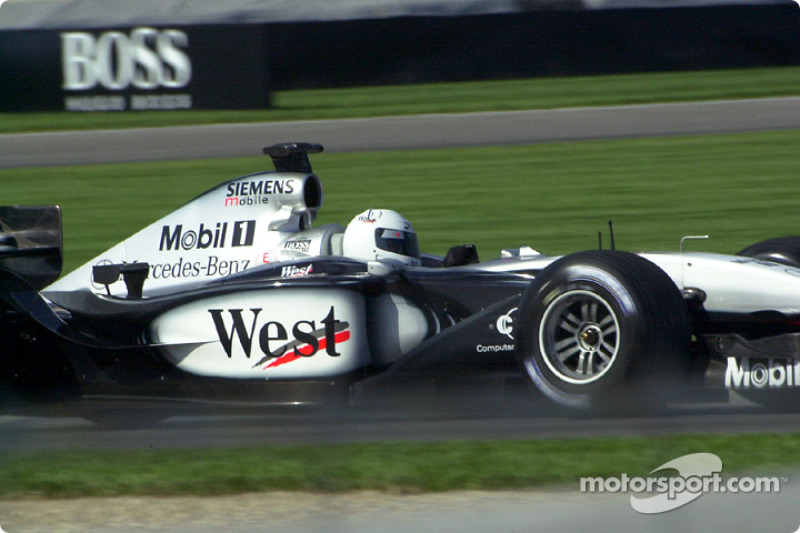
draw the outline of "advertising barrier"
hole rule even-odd
[[[251,23],[238,25],[143,26],[104,29],[14,30],[0,32],[0,111],[119,111],[173,109],[253,109],[270,107],[270,91],[316,88],[644,72],[800,65],[800,7],[791,4],[727,5],[659,9],[555,10],[456,16],[413,16],[377,19]]]
[[[272,25],[269,30],[273,89],[438,82],[667,71],[800,65],[800,9],[796,3],[761,5],[738,5],[653,9],[546,11],[452,17],[411,17],[391,19],[335,21]]]
[[[0,111],[100,111],[267,108],[270,103],[268,64],[262,26],[228,26],[140,27],[97,30],[46,30],[0,32]]]

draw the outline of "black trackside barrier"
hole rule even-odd
[[[275,24],[268,26],[267,37],[270,46],[272,89],[279,90],[302,88],[415,83],[667,71],[800,65],[800,8],[794,3],[787,4],[718,6],[685,8],[582,11],[550,11],[453,17],[412,17],[391,19]]]
[[[180,109],[254,109],[270,107],[270,90],[604,74],[800,65],[800,9],[794,2],[764,5],[731,5],[658,9],[531,11],[514,13],[444,17],[403,17],[387,19],[221,25],[147,26],[100,29],[0,31],[0,111],[80,111]]]

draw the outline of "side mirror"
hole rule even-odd
[[[105,286],[108,295],[110,295],[110,285],[118,281],[121,275],[128,291],[127,299],[136,299],[142,299],[144,282],[149,276],[150,265],[147,263],[136,263],[108,264],[94,266],[92,271],[93,281]]]

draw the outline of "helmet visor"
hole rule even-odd
[[[412,232],[382,228],[375,229],[375,236],[376,244],[379,249],[393,253],[418,259],[421,257],[420,250],[416,234]]]

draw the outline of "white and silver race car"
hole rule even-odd
[[[370,208],[347,225],[311,226],[323,199],[321,180],[313,173],[307,154],[323,151],[317,144],[290,143],[265,147],[277,170],[252,174],[222,183],[61,278],[61,212],[57,206],[0,207],[0,281],[3,407],[46,400],[148,398],[218,402],[311,403],[342,399],[355,403],[431,391],[435,395],[467,383],[486,382],[505,392],[519,385],[558,404],[577,409],[656,404],[697,397],[723,398],[732,390],[763,403],[792,403],[800,394],[800,237],[785,237],[756,244],[735,255],[679,252],[638,254],[599,249],[553,258],[526,247],[502,251],[497,259],[481,262],[473,245],[454,246],[444,258],[420,253],[412,225],[394,210]]]

